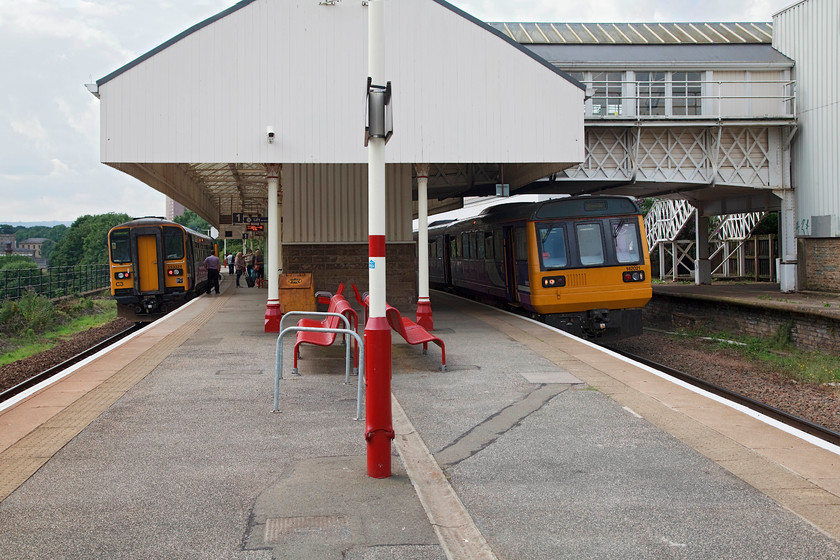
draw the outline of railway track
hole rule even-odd
[[[9,399],[38,384],[56,375],[69,367],[102,350],[112,345],[147,325],[145,324],[136,324],[108,338],[80,353],[54,366],[49,368],[22,382],[0,393],[0,404]]]
[[[604,348],[662,372],[668,375],[765,415],[794,428],[812,435],[830,443],[840,446],[840,433],[834,431],[751,398],[683,372],[630,353],[613,348],[608,345],[603,345]]]

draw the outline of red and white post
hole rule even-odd
[[[282,242],[282,226],[278,214],[278,193],[281,168],[281,164],[268,164],[267,169],[267,185],[268,229],[267,260],[263,266],[263,273],[268,281],[268,296],[265,315],[264,332],[269,333],[278,333],[282,316],[279,300],[279,284],[278,271],[281,267],[280,258],[280,246]]]
[[[386,259],[385,112],[384,92],[377,85],[385,83],[384,0],[370,0],[368,7],[368,25],[369,77],[372,85],[369,89],[368,172],[369,254],[369,306],[370,316],[364,331],[365,353],[365,395],[366,417],[365,437],[367,444],[367,475],[373,478],[386,478],[391,476],[391,441],[394,437],[391,403],[391,346],[390,329],[386,317]]]
[[[429,290],[429,265],[428,242],[428,202],[427,193],[429,164],[417,164],[416,168],[418,191],[418,239],[417,243],[418,259],[418,299],[416,313],[416,322],[427,330],[432,331],[434,328]]]

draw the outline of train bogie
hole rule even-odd
[[[204,289],[207,279],[207,272],[203,263],[205,258],[215,250],[212,238],[161,218],[141,218],[113,227],[108,235],[111,282],[111,293],[117,301],[118,315],[136,321],[151,321],[177,307]]]

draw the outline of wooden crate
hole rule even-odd
[[[314,285],[311,273],[288,273],[279,275],[279,300],[281,312],[284,313],[291,311],[316,311],[316,303],[314,295]]]

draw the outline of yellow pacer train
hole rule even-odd
[[[437,287],[465,293],[523,312],[570,333],[589,338],[617,338],[642,334],[642,309],[651,298],[650,259],[641,212],[633,199],[619,196],[582,196],[556,199],[535,203],[512,203],[493,206],[473,218],[430,224],[429,236],[430,283]]]
[[[203,292],[207,281],[207,271],[203,260],[216,250],[213,239],[174,222],[156,217],[143,217],[116,226],[108,232],[111,292],[117,302],[118,315],[137,322],[151,321],[177,307],[194,296]]]

